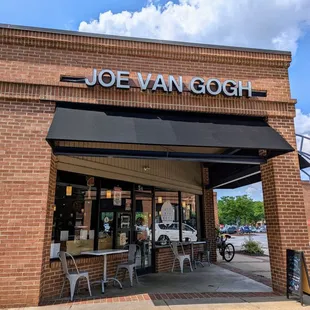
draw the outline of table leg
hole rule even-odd
[[[104,293],[104,284],[109,282],[110,281],[117,282],[122,290],[122,285],[119,280],[118,280],[115,278],[107,278],[107,255],[104,255],[104,268],[103,272],[102,287],[102,293]]]
[[[106,292],[105,291],[105,287],[104,286],[106,282],[106,278],[107,266],[107,255],[104,255],[104,261],[103,274],[103,278],[101,282],[102,289],[102,293]]]
[[[194,260],[194,254],[193,247],[193,243],[191,242],[190,246],[191,244],[191,259],[192,265],[195,269]]]
[[[106,282],[107,276],[107,255],[104,255],[104,271],[103,278],[104,282]]]

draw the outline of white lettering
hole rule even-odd
[[[90,82],[88,78],[85,78],[85,82],[87,86],[91,87],[96,85],[97,81],[97,70],[95,69],[93,69],[93,75],[92,82]]]
[[[129,75],[130,73],[126,71],[117,71],[117,83],[116,87],[119,88],[125,89],[129,89],[131,87],[128,85],[129,79]],[[122,84],[122,82],[126,82],[128,84],[126,85]]]
[[[143,91],[147,89],[151,78],[152,74],[149,73],[145,81],[144,81],[141,73],[139,72],[136,74],[138,75],[138,79],[140,86],[141,90],[143,90]]]
[[[163,75],[159,74],[156,79],[154,84],[152,90],[155,91],[159,88],[162,88],[163,90],[163,91],[167,92],[168,90],[164,80]]]
[[[252,83],[248,80],[244,86],[242,81],[226,80],[222,83],[219,79],[213,78],[207,80],[196,76],[191,79],[189,86],[190,91],[195,94],[207,94],[213,96],[221,94],[231,97],[242,97],[245,92],[247,97],[252,97]],[[129,79],[130,73],[129,71],[117,71],[115,74],[113,71],[106,69],[102,69],[97,75],[97,69],[93,69],[92,76],[90,77],[85,77],[85,84],[90,87],[94,86],[98,83],[103,87],[108,88],[114,86],[119,89],[130,89]],[[168,82],[164,80],[163,74],[158,74],[154,82],[153,86],[150,85],[152,77],[152,73],[148,73],[146,78],[144,79],[141,73],[137,71],[137,77],[139,85],[142,91],[149,89],[154,91],[161,90],[165,92],[171,92],[176,91],[181,94],[184,90],[183,83],[183,76],[178,76],[168,75]]]
[[[252,86],[250,81],[247,82],[247,86],[244,86],[242,85],[242,81],[239,81],[238,84],[239,93],[239,97],[242,97],[243,90],[247,90],[247,97],[252,97]]]
[[[238,96],[238,90],[236,86],[238,84],[235,81],[231,80],[225,80],[223,84],[223,91],[226,96]]]
[[[199,77],[195,77],[191,80],[190,85],[190,91],[191,91],[195,94],[205,94],[204,79],[203,79]],[[198,82],[200,83],[197,83]]]
[[[214,96],[220,94],[222,90],[221,83],[218,79],[210,79],[208,81],[207,80],[206,89],[209,94]],[[216,90],[212,90],[211,87],[212,84],[216,84]]]
[[[107,88],[111,87],[115,84],[116,78],[114,73],[110,70],[103,70],[99,73],[98,78],[98,80],[100,85]],[[110,79],[110,82],[106,83],[103,80],[104,75],[109,75]]]
[[[171,92],[173,91],[173,85],[176,88],[179,93],[182,93],[183,91],[183,87],[182,76],[179,76],[178,79],[179,81],[177,82],[175,78],[171,75],[169,75],[168,80],[168,91]]]

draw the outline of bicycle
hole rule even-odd
[[[226,234],[218,234],[217,237],[216,242],[218,250],[219,248],[219,253],[226,262],[231,262],[234,257],[235,253],[235,249],[232,243],[226,243],[227,239],[230,239],[231,237],[230,235]]]

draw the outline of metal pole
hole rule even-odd
[[[180,191],[179,190],[178,195],[179,212],[179,240],[181,243],[183,239],[182,238],[182,229],[183,217],[182,200],[182,196]]]
[[[94,210],[94,222],[95,226],[94,239],[94,250],[98,250],[99,228],[100,230],[100,208],[101,190],[101,180],[100,178],[96,178],[96,189],[97,187],[96,196],[96,202]]]
[[[152,245],[152,255],[151,253],[152,260],[151,265],[152,263],[152,272],[156,272],[156,260],[155,241],[155,228],[156,230],[155,224],[156,206],[155,188],[153,186],[152,191],[152,229],[151,233],[152,239],[151,241]]]

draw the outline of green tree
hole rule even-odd
[[[242,196],[232,197],[226,196],[221,198],[218,202],[218,210],[220,223],[225,224],[240,224],[238,225],[254,224],[260,220],[264,219],[264,210],[263,203],[259,201],[255,201],[246,195]]]

